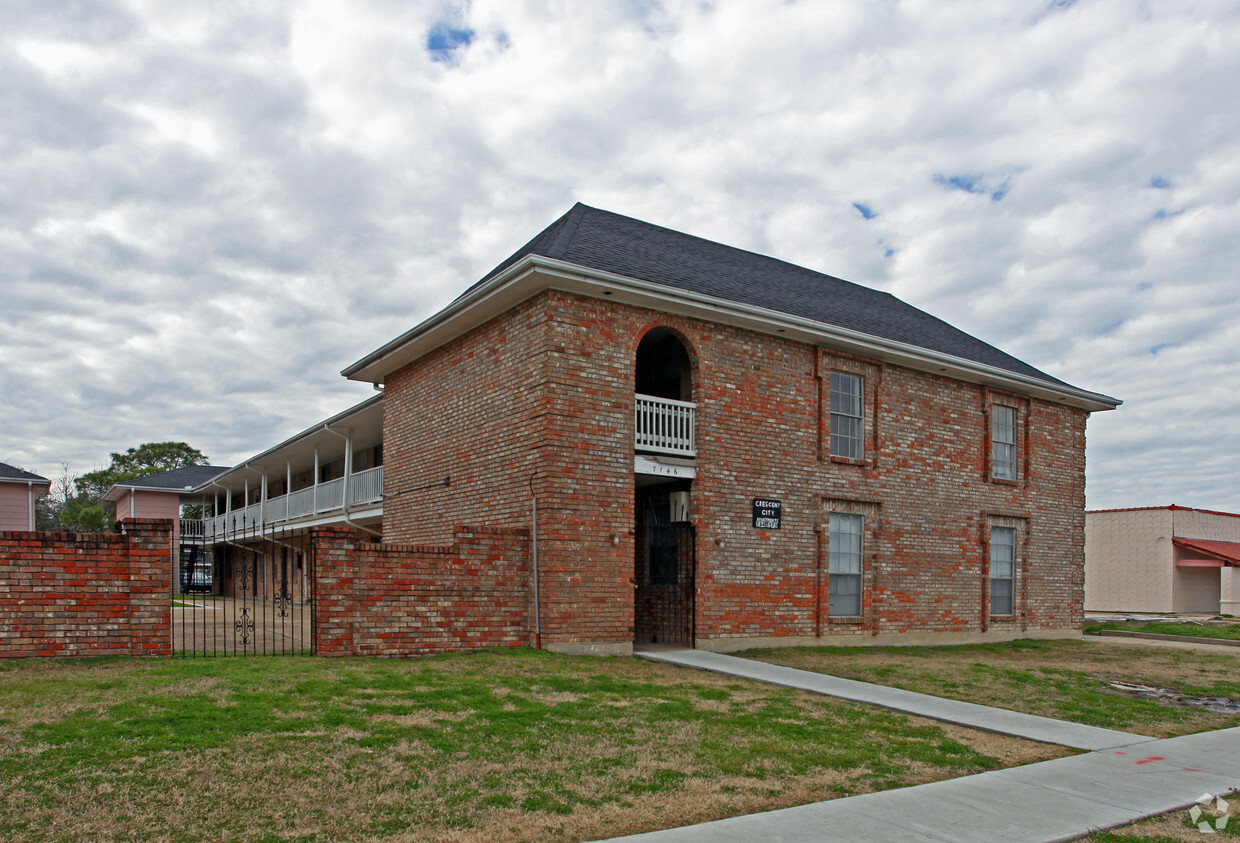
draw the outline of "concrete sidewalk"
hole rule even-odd
[[[1135,734],[1084,725],[949,699],[699,650],[653,650],[635,652],[635,656],[652,661],[715,672],[840,698],[968,727],[1081,749],[1095,750],[1132,745],[1151,738]]]
[[[1201,794],[1224,794],[1240,785],[1240,727],[1224,730],[1159,740],[917,786],[845,798],[640,835],[613,839],[649,843],[723,843],[759,840],[804,841],[844,840],[853,841],[1067,841],[1097,830],[1126,824],[1157,814],[1189,807]]]
[[[639,658],[707,670],[857,701],[971,727],[1091,750],[1086,754],[889,791],[844,798],[612,840],[668,843],[847,840],[852,841],[1065,841],[1189,806],[1202,794],[1222,795],[1240,787],[1240,727],[1167,739],[1157,739],[1022,714],[701,651],[669,650],[638,652]]]

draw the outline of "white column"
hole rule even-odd
[[[1240,616],[1240,570],[1230,564],[1219,569],[1220,581],[1220,614]]]
[[[345,453],[344,460],[342,508],[347,510],[350,503],[350,485],[352,454],[352,441],[351,436],[347,436],[345,444]]]

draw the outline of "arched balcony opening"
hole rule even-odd
[[[671,330],[656,328],[647,333],[640,342],[636,354],[635,382],[636,450],[685,457],[696,457],[695,423],[696,405],[692,399],[692,366],[686,346]]]

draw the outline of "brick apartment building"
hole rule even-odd
[[[1059,636],[1079,629],[1083,620],[1085,423],[1090,412],[1114,409],[1118,400],[1071,386],[891,296],[783,262],[578,204],[440,312],[346,369],[345,376],[382,387],[382,502],[369,526],[385,543],[448,544],[457,525],[535,528],[531,623],[545,647],[570,652],[625,653],[636,643],[680,643],[716,650],[845,639],[849,643],[903,643]]]

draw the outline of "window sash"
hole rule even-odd
[[[1016,460],[1016,408],[995,404],[992,409],[992,476],[1001,479],[1015,479],[1017,471]]]
[[[990,570],[991,615],[1012,615],[1014,611],[1014,590],[1016,529],[1007,527],[991,527]]]
[[[864,455],[863,380],[859,375],[832,371],[830,382],[830,456],[861,460]]]
[[[828,615],[834,617],[856,617],[861,615],[862,598],[863,544],[864,520],[862,514],[830,513],[828,544]]]

